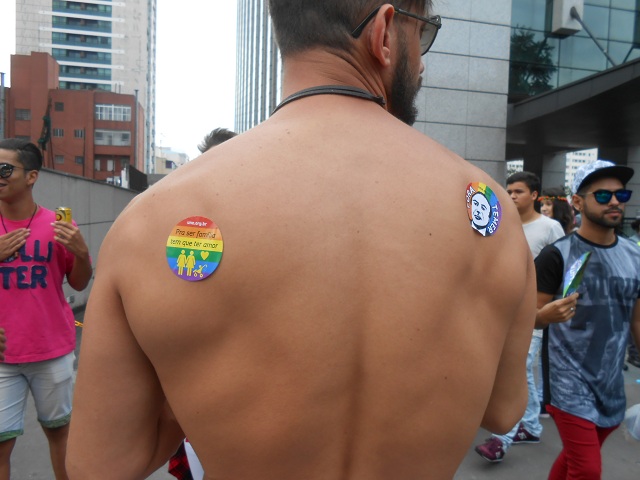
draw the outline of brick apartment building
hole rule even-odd
[[[11,88],[5,93],[6,103],[6,121],[5,136],[28,139],[37,145],[39,139],[48,138],[44,146],[44,167],[88,178],[117,184],[121,173],[129,165],[140,171],[144,171],[144,111],[137,101],[135,95],[120,94],[98,90],[67,90],[59,88],[59,63],[48,53],[33,52],[29,55],[11,55]]]

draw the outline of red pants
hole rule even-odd
[[[553,419],[556,425],[563,444],[563,449],[553,464],[549,476],[549,480],[600,480],[602,471],[601,446],[609,435],[615,430],[617,426],[607,428],[599,427],[587,420],[575,416],[558,409],[548,404],[546,409]]]

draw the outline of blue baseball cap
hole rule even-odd
[[[602,178],[612,177],[621,181],[625,186],[634,174],[634,170],[628,166],[617,165],[612,162],[605,160],[595,160],[597,161],[580,166],[574,175],[572,185],[572,191],[575,195],[582,187]]]

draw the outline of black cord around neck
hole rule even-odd
[[[272,115],[284,106],[296,100],[311,96],[327,94],[341,95],[354,97],[372,101],[383,107],[386,103],[383,97],[374,95],[369,92],[359,88],[340,85],[325,85],[305,89],[291,95],[285,99],[276,107],[272,113]]]
[[[36,204],[32,215],[31,216],[27,225],[25,228],[28,229],[30,226],[37,211],[38,207],[38,205]],[[0,213],[0,219],[3,227],[5,231],[5,233],[9,233],[5,224],[4,219],[4,218],[1,212]]]

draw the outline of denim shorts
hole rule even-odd
[[[75,353],[71,352],[67,355],[46,361],[17,364],[10,364],[0,363],[0,441],[6,441],[22,435],[24,431],[24,423],[28,392],[31,390],[34,399],[38,420],[44,428],[59,428],[69,423],[71,417]]]

